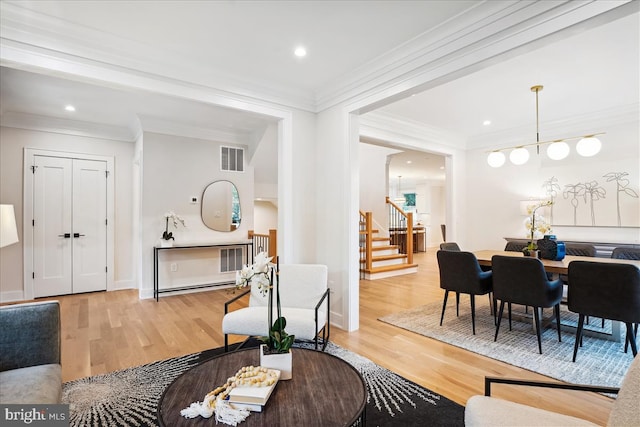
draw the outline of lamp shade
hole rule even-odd
[[[502,166],[505,162],[505,154],[499,151],[493,151],[488,155],[487,160],[488,164],[492,167],[497,168]]]
[[[576,146],[576,151],[581,155],[585,157],[589,157],[593,156],[599,152],[602,144],[598,138],[591,136],[586,136],[579,141]]]
[[[6,204],[0,204],[0,247],[4,247],[10,245],[19,241],[17,232],[17,228],[15,219],[14,206]]]
[[[553,160],[559,160],[563,159],[567,157],[570,151],[570,147],[566,142],[562,141],[557,141],[559,142],[554,142],[550,144],[547,148],[547,156]]]
[[[512,150],[509,156],[510,161],[514,164],[516,165],[520,165],[524,164],[528,161],[529,157],[529,153],[527,149],[523,147],[519,147],[513,150]]]

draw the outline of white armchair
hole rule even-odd
[[[318,349],[318,336],[322,332],[322,351],[326,348],[330,332],[330,295],[327,283],[327,266],[318,264],[290,264],[280,266],[279,278],[281,309],[282,316],[286,318],[286,330],[288,334],[295,336],[296,340],[310,340],[315,342],[315,348]],[[225,351],[228,351],[228,335],[267,336],[269,331],[268,318],[268,296],[262,296],[253,281],[250,289],[233,298],[225,303],[225,313],[222,323],[222,329],[225,336]],[[230,305],[249,293],[249,306],[229,312]],[[274,294],[273,303],[273,321],[276,317],[276,303]]]
[[[606,393],[618,393],[608,419],[607,426],[637,426],[640,422],[640,357],[636,356],[632,363],[619,389],[610,387],[601,387],[553,382],[531,381],[523,381],[504,378],[485,377],[485,396],[472,396],[467,402],[465,409],[465,426],[469,427],[524,426],[592,426],[597,425],[582,419],[565,415],[497,398],[489,397],[491,392],[490,383],[497,383],[587,391]]]

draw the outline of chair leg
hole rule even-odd
[[[538,341],[539,353],[542,354],[541,341],[541,328],[540,313],[538,307],[532,307],[534,315],[535,325],[536,329],[537,341]]]
[[[497,300],[494,295],[493,297],[492,295],[494,311],[493,312],[494,322],[494,326],[497,325],[497,315],[498,307]]]
[[[554,305],[554,310],[555,314],[558,337],[559,342],[563,342],[561,340],[561,332],[560,313],[560,306],[558,303],[555,307]]]
[[[637,355],[637,348],[635,336],[634,330],[633,332],[634,327],[633,323],[629,322],[626,322],[627,334],[626,332],[627,339],[631,347],[632,353],[634,357]]]
[[[629,340],[628,335],[625,335],[625,341],[624,352],[627,353],[628,351],[629,344]],[[638,325],[638,323],[636,323],[634,327],[634,336],[637,337]]]
[[[225,334],[224,337],[224,343],[225,349],[225,353],[228,352],[228,334]]]
[[[493,304],[492,292],[489,292],[488,295],[490,307],[490,314],[494,315],[495,318],[495,308]]]
[[[470,297],[471,312],[472,324],[472,330],[474,336],[475,334],[475,295],[471,294]]]
[[[458,292],[456,292],[456,317],[459,317],[459,311],[460,293]]]
[[[572,361],[575,362],[580,342],[581,342],[585,316],[584,314],[579,314],[578,328],[577,329],[575,342],[574,347],[573,357]]]
[[[499,313],[497,319],[495,336],[494,337],[494,342],[497,341],[498,334],[500,326],[501,320],[503,314],[504,308],[504,301],[501,301],[500,304]]]
[[[510,332],[512,329],[512,305],[509,301],[508,305],[508,309],[509,327]]]
[[[441,316],[440,322],[440,326],[442,326],[444,316],[445,312],[446,304],[447,304],[448,296],[449,291],[447,289],[445,292],[443,304]]]

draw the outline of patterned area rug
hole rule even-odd
[[[506,306],[497,341],[494,342],[495,328],[487,298],[476,297],[476,335],[472,335],[469,297],[463,294],[460,304],[460,316],[456,317],[455,298],[450,298],[445,313],[443,325],[439,326],[442,303],[433,303],[382,317],[380,321],[498,360],[566,382],[618,387],[632,361],[633,357],[630,349],[624,354],[624,339],[620,342],[610,341],[583,335],[583,345],[578,351],[576,362],[571,362],[575,340],[575,330],[564,327],[562,331],[562,342],[558,342],[555,321],[543,329],[542,338],[542,355],[539,354],[536,335],[531,321],[516,321],[514,316],[513,330],[509,330]],[[565,310],[561,308],[561,325],[577,325],[577,315]],[[599,318],[590,320],[589,329],[611,331],[611,321],[606,321],[603,329]],[[544,312],[544,317],[552,315],[552,308]],[[621,334],[624,338],[625,326],[621,324]]]
[[[157,426],[156,414],[157,402],[165,388],[181,373],[201,362],[223,353],[223,349],[214,349],[199,353],[165,360],[123,370],[68,382],[63,385],[63,403],[70,403],[70,425],[74,427],[87,426]],[[376,364],[370,360],[329,342],[326,351],[347,361],[361,373],[367,385],[368,393],[366,416],[367,426],[464,426],[464,407],[410,381]],[[212,419],[210,425],[216,425]],[[256,412],[252,417],[260,415]],[[308,425],[313,425],[312,419]]]

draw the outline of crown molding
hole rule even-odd
[[[465,149],[465,141],[462,136],[452,132],[416,121],[410,120],[393,114],[378,111],[369,113],[360,117],[360,135],[365,139],[369,138],[389,142],[413,141],[421,145],[428,144],[433,145],[444,146],[456,149]]]
[[[169,56],[165,50],[155,45],[134,41],[88,27],[69,22],[24,8],[12,3],[2,2],[0,6],[0,24],[2,28],[1,40],[3,45],[21,46],[28,51],[38,47],[42,54],[54,57],[59,56],[67,56],[77,62],[85,64],[98,64],[124,72],[139,74],[195,84],[218,90],[229,96],[258,100],[308,111],[315,111],[315,97],[313,92],[296,89],[283,85],[244,79],[225,73],[218,69],[207,68],[204,64],[194,67],[192,61],[180,52],[173,51]]]
[[[134,126],[129,128],[125,128],[96,123],[59,118],[47,116],[43,116],[11,112],[6,112],[0,118],[0,122],[1,126],[23,129],[78,136],[111,140],[129,142],[134,142],[138,136]]]
[[[215,129],[198,127],[190,124],[185,124],[174,122],[169,122],[165,119],[146,115],[137,115],[142,131],[175,136],[214,141],[224,143],[247,145],[250,146],[254,141],[256,137],[253,132],[246,132],[229,129]]]
[[[611,108],[585,114],[572,116],[558,120],[545,122],[540,124],[542,140],[558,139],[601,132],[606,132],[608,127],[640,122],[640,102],[627,105]],[[516,127],[501,131],[468,137],[466,149],[484,149],[488,150],[514,146],[521,144],[535,143],[535,129],[533,123],[529,125]]]
[[[637,11],[639,2],[628,0],[605,1],[538,0],[512,1],[482,1],[470,9],[369,62],[312,92],[264,82],[250,81],[203,66],[193,67],[193,62],[179,52],[168,53],[152,44],[144,44],[26,9],[14,3],[0,2],[0,24],[2,28],[0,57],[4,65],[21,66],[7,49],[19,50],[41,56],[40,69],[49,70],[48,63],[62,60],[80,67],[102,68],[108,72],[94,74],[98,80],[110,72],[131,75],[129,82],[135,87],[136,77],[187,86],[197,86],[241,103],[270,104],[316,113],[341,103],[350,103],[371,109],[423,90],[490,64],[505,55],[515,55],[519,49],[530,49],[543,39],[563,36],[564,31],[575,31],[588,20],[592,25]],[[69,71],[53,69],[61,74]]]
[[[368,105],[369,110],[403,98],[412,93],[419,92],[498,61],[502,55],[515,55],[523,49],[530,49],[545,39],[564,37],[565,31],[578,31],[581,26],[603,23],[638,11],[638,3],[630,0],[616,1],[560,1],[536,0],[535,1],[481,2],[475,7],[387,53],[378,57],[317,91],[317,110],[321,111],[344,101],[357,105]]]

